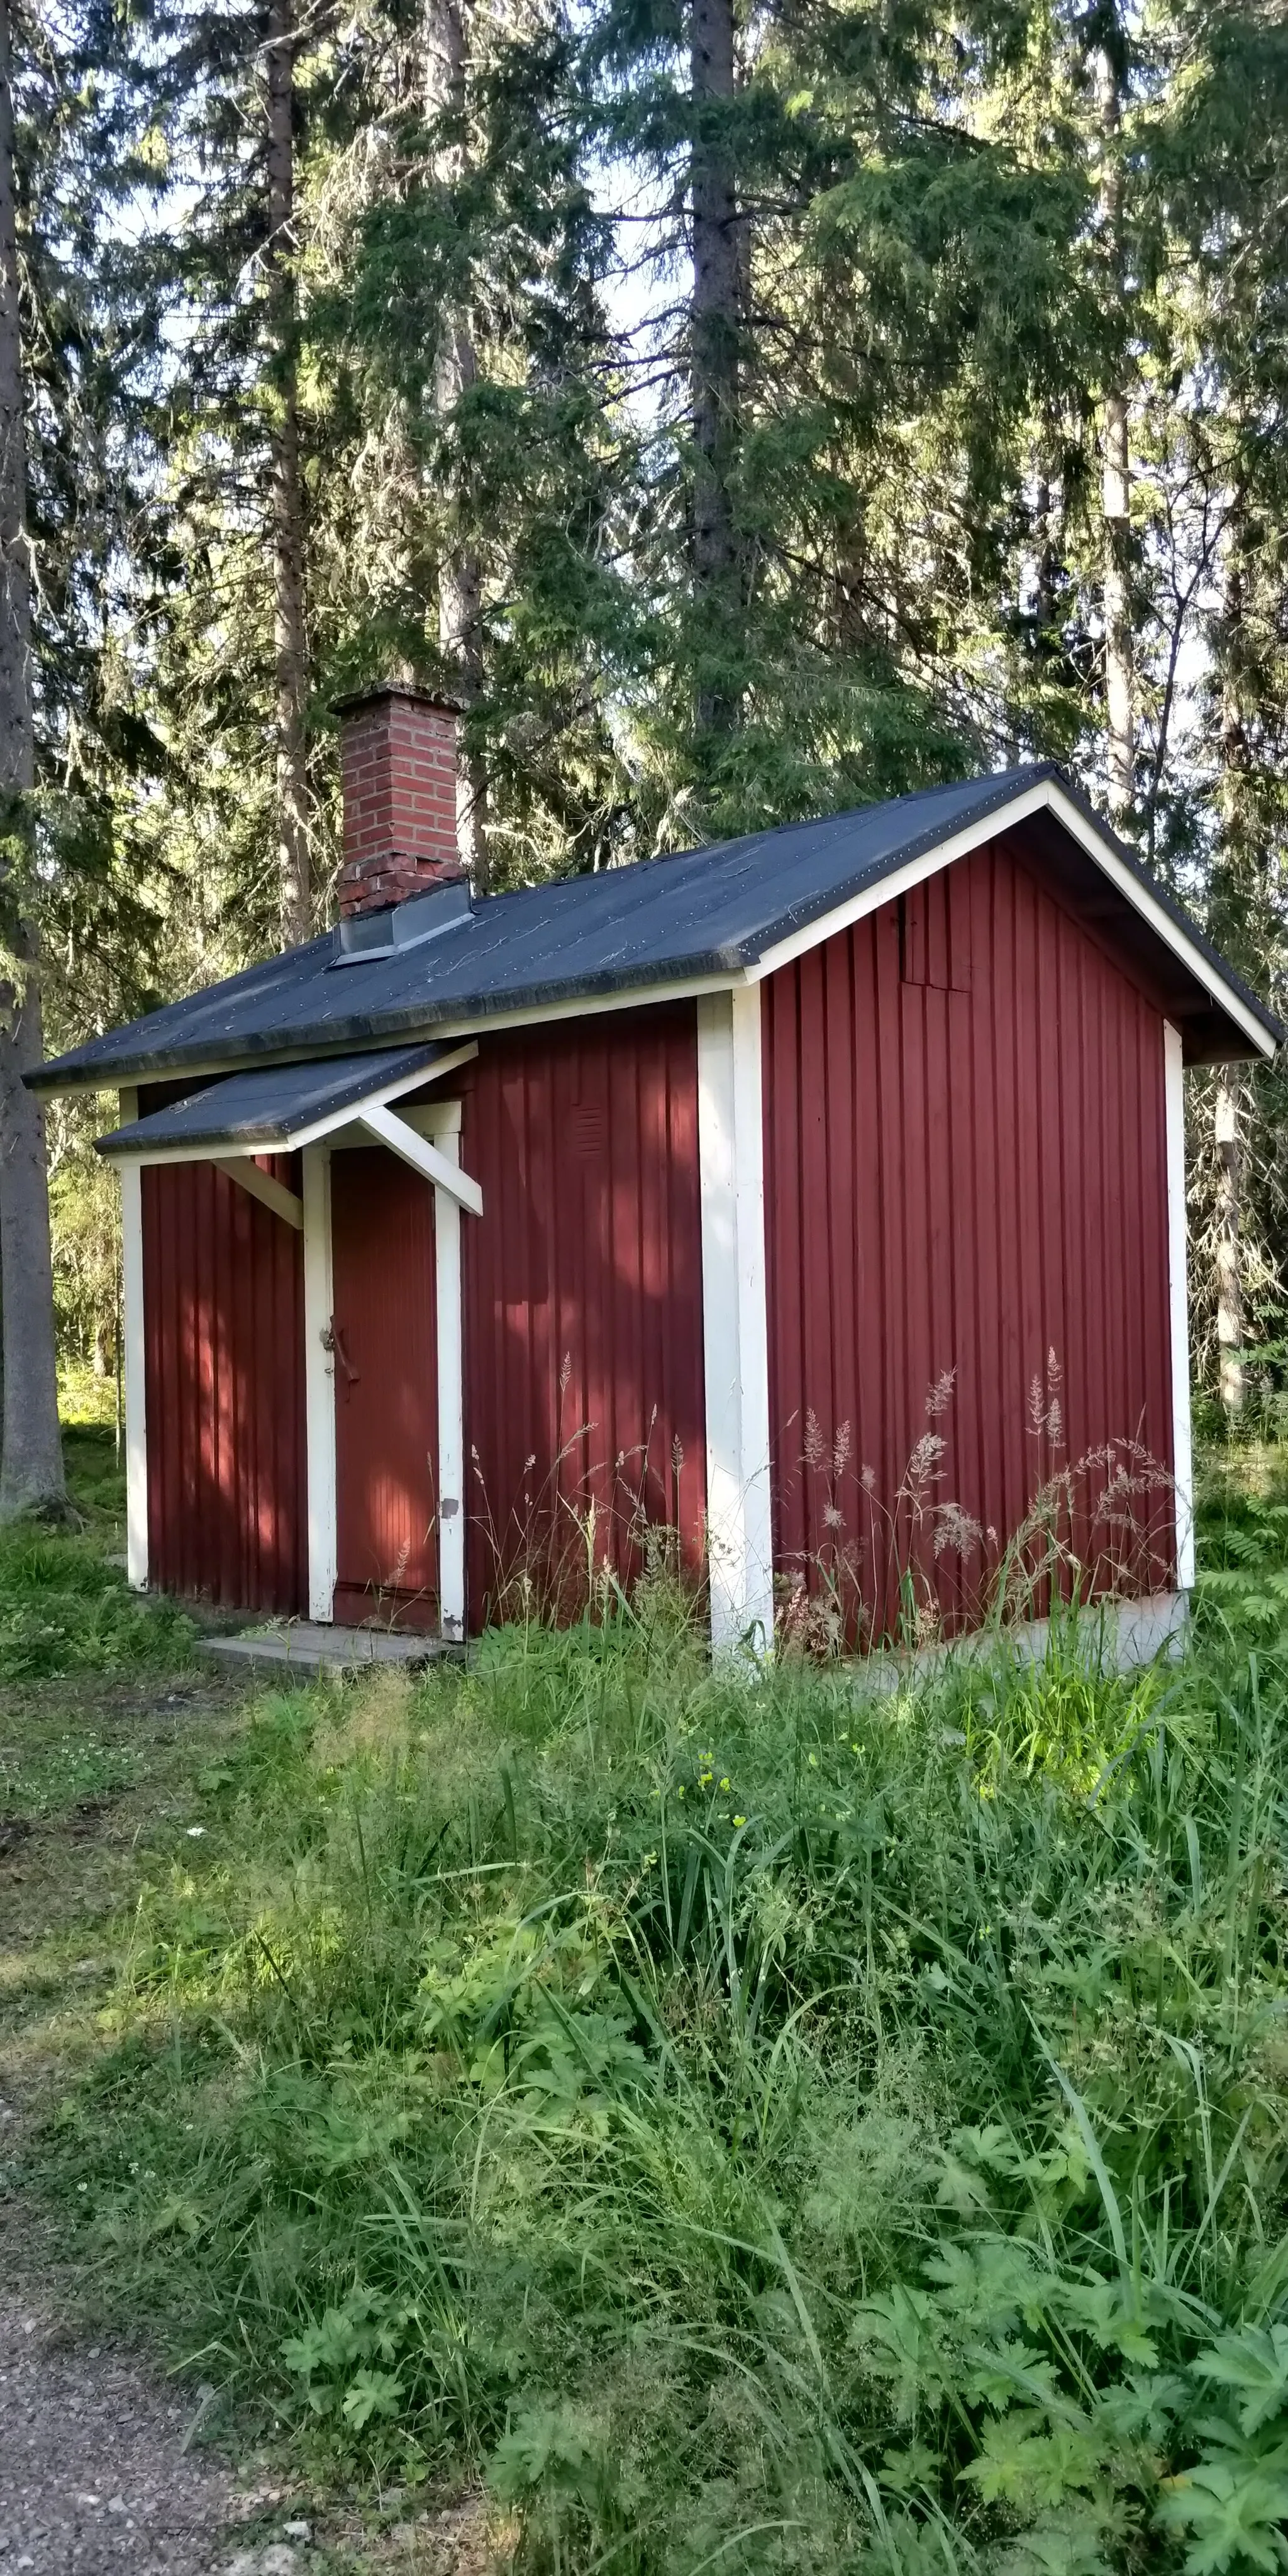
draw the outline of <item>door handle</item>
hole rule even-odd
[[[322,1346],[336,1357],[348,1386],[359,1381],[360,1373],[352,1364],[345,1348],[342,1328],[333,1319],[321,1335]]]

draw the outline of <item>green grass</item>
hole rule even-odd
[[[111,1793],[129,1784],[134,1772],[128,1749],[107,1743],[100,1737],[78,1728],[46,1740],[0,1746],[0,1813],[8,1824],[43,1819]]]
[[[73,1674],[111,1675],[173,1669],[189,1660],[195,1630],[184,1614],[164,1601],[144,1601],[129,1590],[123,1567],[123,1486],[111,1432],[80,1427],[64,1433],[69,1490],[78,1525],[74,1534],[50,1531],[38,1523],[22,1521],[0,1530],[0,1686],[49,1680]],[[0,1756],[0,1804],[5,1796],[4,1763]]]
[[[0,1533],[0,1683],[21,1683],[79,1673],[112,1674],[151,1668],[171,1669],[186,1658],[194,1632],[190,1620],[169,1605],[149,1603],[130,1593],[122,1571],[105,1562],[94,1542],[18,1525]]]
[[[324,2473],[404,2487],[482,2475],[494,2497],[500,2553],[534,2572],[993,2570],[997,2576],[1090,2576],[1098,2569],[1274,2570],[1288,2562],[1288,2240],[1286,2233],[1288,1658],[1258,1605],[1261,1562],[1247,1588],[1206,1590],[1190,1657],[1124,1678],[1089,1670],[1075,1632],[1039,1668],[956,1663],[876,1699],[846,1669],[787,1664],[760,1680],[713,1674],[663,1598],[607,1629],[494,1635],[467,1672],[260,1693],[236,1725],[192,1726],[164,1830],[142,1838],[128,1887],[94,1930],[99,1977],[85,1996],[38,1954],[14,2027],[50,2064],[23,2174],[81,2283]],[[1205,1502],[1204,1552],[1220,1574],[1248,1499],[1231,1489]]]

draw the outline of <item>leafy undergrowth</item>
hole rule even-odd
[[[1287,1667],[1217,1631],[1194,1659],[1123,1678],[1090,1674],[1066,1637],[1041,1670],[958,1664],[872,1699],[846,1673],[789,1664],[753,1683],[711,1673],[682,1629],[643,1614],[607,1631],[494,1635],[469,1671],[268,1693],[197,1771],[183,1852],[142,1865],[137,1903],[100,1942],[116,1968],[30,2164],[69,2248],[124,2313],[150,2319],[174,2356],[288,2427],[310,2458],[405,2484],[481,2469],[519,2567],[571,2576],[832,2569],[1046,2571],[1279,2568],[1288,2508],[1288,2247],[1285,2231]]]
[[[173,1670],[187,1659],[195,1630],[183,1613],[167,1603],[144,1601],[129,1590],[123,1572],[105,1560],[92,1537],[70,1538],[18,1523],[0,1533],[0,1683],[22,1683],[76,1673],[112,1674],[143,1670]]]
[[[77,1674],[114,1675],[178,1670],[190,1661],[195,1628],[185,1614],[165,1600],[144,1600],[129,1590],[124,1569],[123,1481],[111,1433],[80,1427],[64,1435],[69,1487],[78,1526],[73,1535],[25,1519],[0,1530],[0,1686],[25,1684]],[[0,1757],[0,1806],[8,1794]]]
[[[1200,1568],[1195,1600],[1200,1632],[1262,1645],[1288,1646],[1288,1456],[1278,1447],[1265,1447],[1252,1452],[1215,1452],[1206,1462],[1196,1519]]]

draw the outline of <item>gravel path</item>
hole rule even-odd
[[[210,2576],[240,2554],[226,2526],[233,2494],[228,2474],[183,2446],[195,2409],[149,2381],[133,2361],[105,2348],[75,2346],[61,2339],[38,2310],[0,2298],[0,2576],[121,2576]],[[278,2576],[263,2560],[277,2553],[256,2552],[249,2562],[260,2576]],[[277,2560],[283,2576],[300,2561],[288,2545]]]

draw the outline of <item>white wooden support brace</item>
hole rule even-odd
[[[336,1507],[336,1443],[334,1365],[332,1341],[332,1271],[330,1151],[324,1144],[303,1149],[304,1350],[309,1617],[320,1624],[332,1622],[337,1566]]]
[[[1188,1232],[1186,1194],[1183,1051],[1180,1030],[1164,1023],[1165,1113],[1172,1408],[1172,1429],[1177,1589],[1188,1592],[1195,1580],[1195,1549],[1187,1263]]]
[[[303,1227],[303,1207],[300,1197],[260,1168],[257,1162],[247,1158],[214,1157],[214,1167],[298,1231]]]
[[[463,1639],[466,1626],[466,1473],[464,1419],[461,1205],[459,1198],[441,1184],[435,1184],[435,1231],[437,1348],[439,1593],[442,1634],[449,1639]],[[444,1160],[459,1165],[460,1103],[445,1103],[435,1120],[433,1141]]]
[[[480,1186],[433,1144],[395,1114],[381,1106],[362,1105],[352,1113],[359,1124],[440,1190],[447,1192],[470,1213],[480,1217],[484,1209]]]
[[[748,1636],[764,1652],[773,1644],[773,1605],[761,1047],[761,995],[754,986],[698,998],[698,1101],[709,1576],[713,1649],[726,1652]]]
[[[145,1323],[142,1206],[142,1176],[137,1162],[126,1162],[121,1169],[123,1378],[125,1429],[127,1580],[137,1590],[146,1589],[149,1573]],[[132,1123],[138,1116],[137,1090],[123,1090],[119,1096],[120,1124]]]

